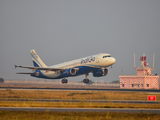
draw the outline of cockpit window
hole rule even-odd
[[[105,56],[103,56],[103,58],[112,57],[109,55]]]

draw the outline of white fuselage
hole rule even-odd
[[[59,68],[63,69],[76,68],[83,67],[82,69],[93,68],[93,70],[96,69],[104,68],[110,66],[114,64],[116,60],[114,59],[116,58],[111,57],[110,54],[102,53],[100,54],[94,55],[78,59],[72,61],[66,62],[59,64],[51,66],[48,67],[51,68]],[[49,78],[53,78],[53,79],[58,77],[60,76],[60,72],[48,71],[50,72],[41,71],[43,75]],[[92,70],[91,69],[87,72],[92,72]]]

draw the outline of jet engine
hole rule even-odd
[[[93,73],[94,78],[95,77],[99,77],[106,76],[108,73],[108,69],[104,68],[105,69],[100,69],[94,72]]]
[[[64,70],[62,73],[63,76],[66,77],[70,76],[71,75],[75,75],[76,73],[79,69],[80,68],[69,68],[71,69]]]
[[[70,69],[70,74],[73,75],[77,74],[76,73],[76,70],[73,68]]]

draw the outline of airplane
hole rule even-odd
[[[18,65],[20,66],[15,65],[15,68],[19,67],[20,68],[25,68],[32,69],[33,72],[19,72],[16,74],[28,74],[33,77],[49,79],[60,79],[62,78],[61,82],[63,83],[67,83],[69,81],[65,78],[76,76],[77,76],[85,74],[85,79],[82,81],[85,83],[89,83],[89,79],[86,78],[88,77],[90,72],[92,72],[94,77],[100,77],[105,76],[108,74],[108,70],[106,67],[112,66],[116,61],[116,59],[109,54],[105,53],[102,53],[78,59],[51,66],[46,66],[34,49],[33,49],[29,52],[31,52],[31,55],[34,67],[30,66],[24,66]]]

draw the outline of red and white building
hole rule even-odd
[[[120,80],[120,88],[135,89],[159,89],[159,76],[157,75],[152,75],[151,72],[152,69],[149,67],[144,67],[146,66],[147,66],[146,62],[144,60],[140,60],[144,63],[141,63],[145,65],[142,65],[143,67],[138,67],[137,70],[137,75],[123,75],[119,76]]]

